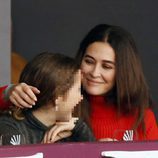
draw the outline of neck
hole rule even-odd
[[[90,101],[97,102],[105,102],[106,101],[105,96],[100,96],[90,95],[89,97]]]
[[[34,116],[35,117],[46,126],[48,127],[54,125],[56,121],[56,116],[55,111],[52,105],[45,105],[32,112]]]

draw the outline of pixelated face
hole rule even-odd
[[[80,70],[75,74],[74,79],[74,84],[72,86],[66,93],[63,97],[60,97],[58,98],[60,103],[59,102],[58,112],[57,112],[60,116],[57,117],[60,118],[60,121],[69,121],[71,119],[73,110],[74,110],[74,107],[77,106],[82,99],[83,98],[81,94],[81,72]]]
[[[76,105],[80,103],[79,102],[82,100],[81,89],[81,72],[80,70],[75,74],[74,79],[74,83],[72,87],[66,92],[65,101],[66,103],[67,101],[67,109],[73,110]]]
[[[115,53],[113,49],[108,43],[104,42],[94,42],[87,47],[86,52],[82,60],[81,66],[82,78],[82,84],[87,93],[93,95],[101,95],[105,94],[110,91],[113,87],[115,83]]]

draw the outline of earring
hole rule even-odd
[[[58,109],[58,105],[55,106],[55,110],[57,113]]]
[[[60,95],[55,101],[55,110],[56,112],[59,111],[60,105],[62,105],[63,99]]]
[[[55,101],[55,111],[57,112],[59,109],[59,105],[58,107],[59,103],[59,100],[57,98]]]

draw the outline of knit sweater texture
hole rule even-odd
[[[93,132],[96,139],[109,138],[128,141],[129,140],[158,140],[158,128],[155,117],[153,113],[149,108],[145,110],[145,114],[144,121],[145,121],[146,133],[145,138],[140,126],[139,128],[138,126],[137,130],[132,130],[132,128],[134,124],[136,119],[136,114],[126,115],[117,116],[117,111],[114,105],[110,104],[108,104],[102,96],[91,96],[90,99],[91,110],[91,114],[90,119]]]
[[[13,145],[28,144],[32,144],[41,143],[45,133],[50,127],[45,126],[45,125],[36,118],[33,116],[31,111],[27,111],[29,112],[25,112],[25,119],[21,120],[18,120],[14,118],[10,115],[9,114],[1,116],[0,119],[0,135],[2,135],[2,145]],[[93,141],[95,140],[93,135],[91,131],[88,127],[83,121],[79,119],[76,123],[76,124],[73,130],[72,131],[72,135],[57,142],[88,142]]]

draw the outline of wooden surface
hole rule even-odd
[[[16,53],[12,52],[14,53],[11,53],[11,82],[14,83],[18,83],[18,82],[20,75],[20,74],[27,62],[25,58],[24,58],[20,55]]]

